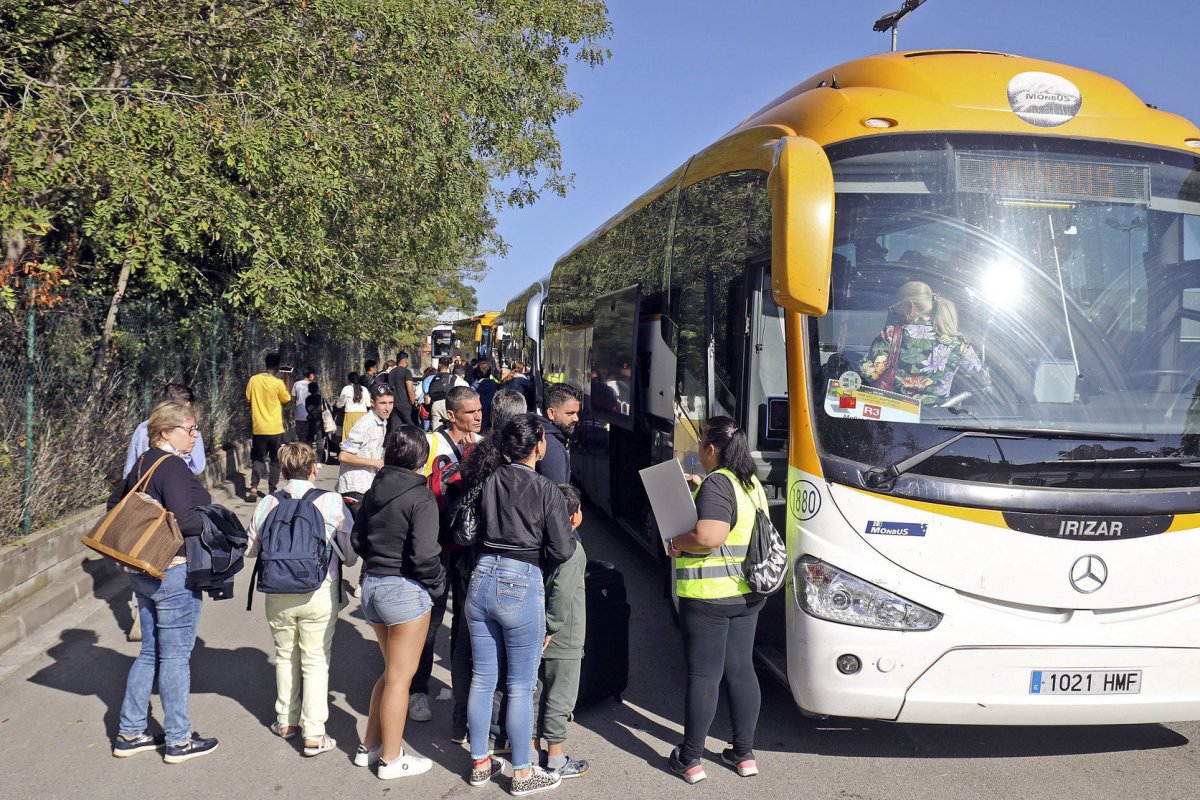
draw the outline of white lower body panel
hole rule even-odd
[[[1200,719],[1200,649],[1168,648],[987,648],[954,650],[943,655],[907,690],[897,722],[1005,725],[1062,725],[1150,723]],[[1033,670],[1079,671],[1096,669],[1140,672],[1139,693],[1071,695],[1032,694],[1030,688]]]

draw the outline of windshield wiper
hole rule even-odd
[[[941,430],[969,432],[975,432],[986,435],[1001,434],[1026,438],[1071,439],[1086,441],[1107,441],[1148,442],[1155,441],[1154,437],[1141,436],[1132,434],[1097,432],[1087,432],[1031,427],[980,427],[945,425],[937,428]]]
[[[1200,467],[1200,458],[1191,456],[1165,456],[1157,457],[1144,457],[1089,458],[1085,459],[1065,459],[1040,462],[1044,464],[1058,465],[1107,466],[1115,465],[1124,466],[1138,466],[1171,465],[1183,467]]]
[[[1127,434],[1078,432],[1064,430],[1033,428],[979,428],[960,426],[939,426],[939,430],[958,431],[956,435],[889,466],[872,468],[863,475],[865,483],[873,488],[883,488],[893,482],[896,478],[927,460],[946,448],[965,438],[983,438],[1021,440],[1030,438],[1069,439],[1088,441],[1114,441],[1149,442],[1155,439]]]

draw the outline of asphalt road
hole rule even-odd
[[[308,760],[295,745],[272,736],[265,728],[273,718],[274,684],[271,641],[260,601],[250,614],[243,609],[248,575],[241,574],[235,600],[205,603],[192,665],[191,719],[198,732],[221,739],[216,754],[172,767],[150,752],[119,761],[109,755],[126,675],[139,646],[124,639],[130,618],[127,587],[81,603],[0,659],[0,796],[101,800],[156,795],[175,798],[342,797],[499,797],[506,791],[501,780],[479,790],[466,784],[467,751],[450,742],[449,701],[433,701],[434,721],[407,724],[408,746],[436,761],[433,771],[415,778],[383,782],[350,761],[365,721],[369,691],[382,665],[373,636],[354,601],[342,612],[334,642],[329,733],[338,740],[338,750]],[[725,798],[736,792],[782,798],[1195,798],[1200,731],[1197,723],[1075,728],[1001,728],[898,725],[858,720],[810,720],[799,714],[786,690],[765,676],[757,748],[760,777],[742,780],[716,760],[729,729],[721,710],[709,741],[708,781],[690,787],[665,770],[665,756],[681,735],[684,666],[678,637],[652,561],[595,512],[586,517],[582,534],[589,556],[614,562],[624,571],[632,606],[630,683],[622,704],[606,702],[579,712],[567,751],[592,763],[590,775],[563,784],[553,796],[581,800],[661,800],[665,795]],[[447,685],[448,627],[439,641],[433,693]],[[322,485],[330,486],[336,468],[324,467]],[[247,515],[252,507],[234,500],[235,509]]]

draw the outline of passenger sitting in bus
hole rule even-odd
[[[901,286],[890,309],[894,321],[883,330],[872,344],[860,367],[863,378],[874,387],[904,394],[917,399],[923,404],[937,404],[950,398],[956,379],[967,381],[970,389],[978,391],[987,386],[987,371],[976,351],[957,330],[957,310],[952,302],[936,293],[924,282],[910,281]]]

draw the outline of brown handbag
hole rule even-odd
[[[142,492],[154,472],[161,463],[173,455],[158,460],[123,498],[106,515],[90,533],[82,537],[82,544],[125,565],[139,569],[160,580],[165,577],[165,572],[183,544],[183,539],[173,514],[152,498]]]

